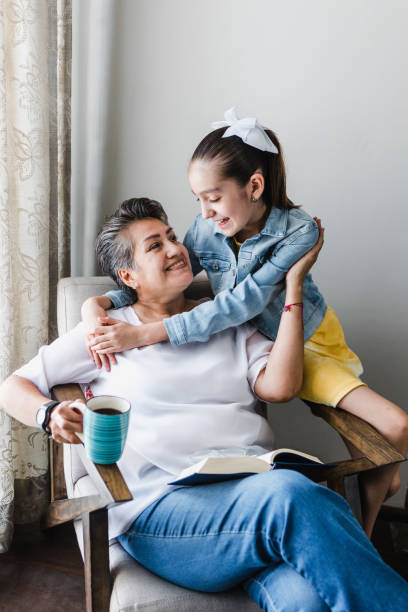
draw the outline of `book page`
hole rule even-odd
[[[285,453],[290,454],[295,462],[296,458],[301,463],[302,458],[317,462],[318,463],[324,463],[317,457],[297,450],[285,448],[280,448],[259,456],[259,460],[260,459],[267,462],[271,465],[277,460],[279,460],[279,455]]]

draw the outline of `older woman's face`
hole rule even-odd
[[[140,298],[160,297],[164,299],[171,298],[177,295],[190,285],[193,277],[188,252],[184,245],[178,241],[173,229],[157,219],[148,218],[132,223],[127,229],[127,235],[134,245],[134,270],[127,270],[129,276],[127,284],[134,287],[138,293]]]

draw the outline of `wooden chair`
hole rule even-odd
[[[126,503],[132,496],[117,466],[113,465],[105,466],[93,464],[86,456],[82,445],[59,445],[50,440],[50,459],[51,501],[43,522],[45,529],[73,519],[85,565],[86,611],[98,612],[142,609],[154,612],[210,612],[245,612],[260,610],[241,588],[237,588],[224,593],[202,593],[188,590],[169,583],[148,571],[133,560],[118,543],[108,541],[108,507],[115,503]],[[363,454],[363,458],[340,461],[315,477],[346,498],[357,518],[361,523],[361,511],[358,482],[358,475],[365,471],[385,465],[404,461],[405,457],[398,451],[372,427],[360,419],[341,410],[307,402],[313,414],[322,418],[342,436],[354,444]],[[62,279],[59,284],[58,307],[58,321],[60,334],[70,330],[80,319],[80,306],[87,297],[104,293],[115,285],[105,277],[81,278]],[[84,395],[78,385],[72,384],[55,387],[54,394],[58,400],[73,400]],[[209,294],[209,284],[201,275],[195,279],[189,294],[198,298]]]

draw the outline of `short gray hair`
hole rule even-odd
[[[108,275],[117,283],[118,287],[126,292],[133,301],[137,301],[137,292],[125,284],[120,278],[118,274],[119,269],[134,267],[134,246],[132,242],[125,234],[124,230],[135,221],[150,218],[158,219],[167,225],[168,218],[161,204],[157,201],[144,197],[140,198],[131,198],[123,202],[115,213],[106,219],[96,241],[96,253],[99,264],[104,273]]]

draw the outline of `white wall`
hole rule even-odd
[[[241,116],[253,115],[276,131],[281,140],[287,163],[289,196],[310,213],[321,217],[326,228],[326,242],[313,276],[343,322],[348,342],[364,361],[367,383],[406,409],[405,386],[408,335],[407,316],[408,293],[406,272],[408,223],[406,168],[407,156],[407,83],[408,45],[406,35],[408,4],[403,0],[205,0],[116,0],[114,4],[112,72],[110,76],[101,204],[106,213],[112,212],[124,198],[146,195],[165,203],[172,224],[182,236],[198,210],[187,183],[186,170],[193,148],[208,131],[211,121],[223,119],[224,110],[235,104]],[[272,409],[279,444],[308,448],[330,459],[338,456],[340,446],[326,427],[305,416],[306,408],[298,402]],[[74,115],[73,170],[77,178],[83,163],[85,112],[80,101],[83,92],[87,47],[85,32],[80,29],[78,0],[74,4]],[[78,180],[73,194],[76,219],[80,219],[82,184]],[[74,263],[74,274],[82,271],[80,257]],[[81,222],[76,222],[75,234],[81,234]],[[401,502],[402,493],[393,501]]]

